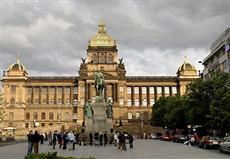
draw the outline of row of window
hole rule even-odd
[[[134,106],[140,106],[140,100],[139,99],[135,99],[133,104],[131,99],[128,99],[127,102],[127,106],[132,106],[134,103]],[[124,100],[125,99],[119,99],[119,102],[120,106],[124,106],[125,105]],[[143,99],[142,102],[142,106],[147,106],[148,104],[146,99]],[[155,100],[154,99],[150,99],[150,104],[149,102],[150,106],[153,106],[155,104]]]
[[[99,57],[98,54],[93,54],[92,57],[92,63],[99,63],[97,62],[102,63],[107,63],[105,62],[109,63],[113,63],[113,55],[112,54],[108,54],[106,58],[106,54],[102,53],[100,53]]]
[[[48,100],[44,98],[44,99],[41,100],[41,103],[40,102],[40,100],[38,99],[34,99],[33,104],[58,104],[62,105],[60,104],[70,104],[70,100],[69,99],[65,99],[64,102],[62,99],[58,99],[56,102],[54,99],[50,99],[48,102]],[[32,102],[30,98],[28,99],[27,100],[27,104],[31,104]]]
[[[57,113],[55,117],[55,113],[51,112],[49,114],[44,112],[43,111],[40,115],[40,119],[43,120],[50,119],[48,120],[53,120],[57,119],[58,120],[62,118],[61,113]],[[32,119],[34,120],[38,120],[38,114],[39,113],[35,112],[32,114],[28,112],[27,112],[25,117],[27,121],[28,120]],[[14,114],[15,113],[11,112],[9,114],[9,118],[7,119],[12,120],[14,120],[15,119]],[[64,116],[65,121],[66,120],[70,119],[70,116],[68,112],[66,112]]]
[[[141,115],[141,113],[139,112],[137,112],[133,114],[132,112],[128,112],[128,120],[136,119],[140,119]],[[148,119],[148,112],[143,112],[143,119]]]
[[[49,94],[70,94],[70,87],[28,87],[27,90],[27,95],[31,95],[32,94],[32,90],[34,90],[34,94],[48,94],[49,91]],[[78,94],[78,87],[73,87],[73,92],[74,94]]]
[[[154,87],[149,87],[149,93],[152,94],[161,94],[163,93],[163,89],[164,89],[164,93],[166,94],[170,94],[170,87],[156,87],[156,93]],[[134,94],[138,94],[140,93],[139,90],[140,92],[140,87],[134,87],[133,92],[134,90]],[[141,87],[141,93],[143,94],[147,94],[147,87]],[[171,87],[172,94],[177,94],[177,87]],[[132,94],[132,87],[127,87],[127,94]],[[120,87],[120,92],[123,92],[124,88],[122,87]]]

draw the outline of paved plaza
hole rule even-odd
[[[176,143],[166,142],[155,140],[135,140],[134,149],[127,149],[127,151],[120,151],[115,147],[110,145],[106,147],[84,146],[76,146],[76,150],[63,150],[58,148],[54,150],[46,143],[40,146],[40,152],[49,152],[58,151],[58,155],[67,156],[71,156],[84,157],[93,156],[99,159],[230,159],[230,154],[224,154],[220,153],[216,150],[207,150]],[[23,159],[26,153],[27,143],[22,143],[18,144],[5,146],[0,147],[0,159]]]

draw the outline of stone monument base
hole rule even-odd
[[[106,112],[105,110],[106,104],[102,97],[98,96],[96,96],[95,99],[96,99],[94,104],[93,105],[94,114],[92,119],[87,119],[89,118],[85,117],[86,130],[87,132],[92,131],[98,131],[105,132],[105,131],[109,132],[112,127],[113,129],[113,125],[112,118],[107,118],[106,116]]]

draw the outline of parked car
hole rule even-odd
[[[209,136],[203,136],[202,139],[199,144],[199,147],[207,149],[210,148],[214,148],[219,149],[221,140],[219,139],[221,138]]]
[[[224,139],[223,142],[220,143],[220,149],[219,147],[220,152],[226,152],[230,153],[230,137],[228,137]]]
[[[160,140],[165,141],[172,141],[173,139],[174,138],[170,135],[166,134],[164,136],[163,134],[160,138]]]

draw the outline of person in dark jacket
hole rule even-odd
[[[129,141],[130,148],[133,148],[133,135],[130,133],[128,137]]]
[[[101,131],[99,134],[99,138],[100,146],[103,146],[103,133]]]
[[[63,148],[64,150],[67,149],[68,138],[67,133],[69,132],[64,132],[63,137]]]
[[[30,130],[28,134],[27,134],[28,148],[27,155],[31,154],[32,153],[33,143],[33,130]]]
[[[91,131],[89,134],[90,141],[90,145],[94,144],[93,143],[93,135]]]
[[[52,142],[53,148],[54,150],[56,145],[57,139],[57,131],[54,131],[53,135],[52,136]]]
[[[44,137],[42,133],[40,136],[40,144],[43,144],[44,142]]]
[[[94,138],[95,146],[99,146],[99,133],[97,132],[94,133]]]
[[[106,130],[103,136],[104,138],[104,146],[106,146],[108,142],[108,137],[107,132]]]
[[[32,138],[33,145],[34,149],[34,153],[37,154],[38,154],[39,148],[39,142],[41,138],[38,132],[39,131],[35,131],[35,133]]]

